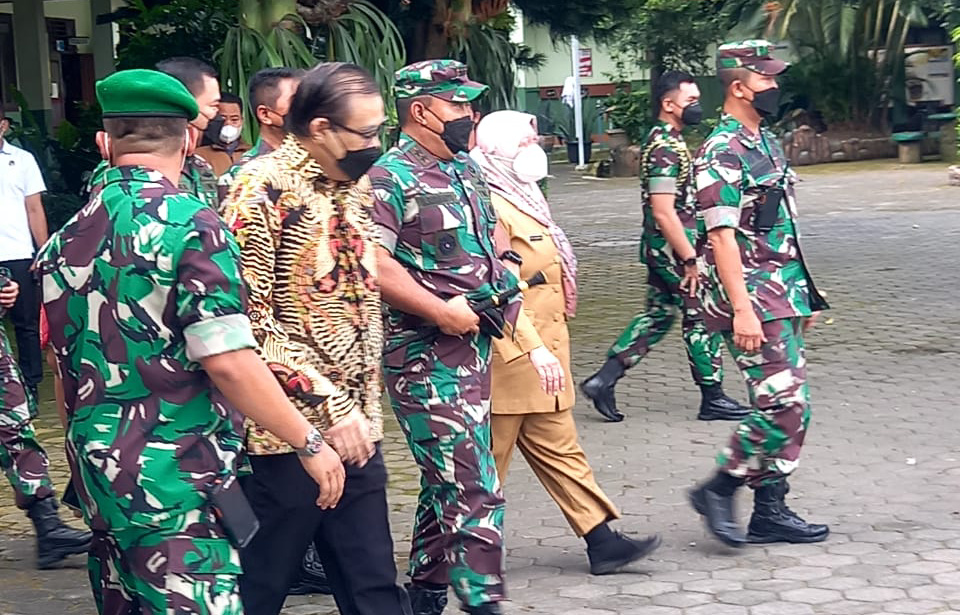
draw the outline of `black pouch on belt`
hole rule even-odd
[[[207,492],[215,517],[225,531],[232,544],[239,549],[247,546],[259,529],[259,522],[235,476],[229,476],[218,480],[208,487]]]

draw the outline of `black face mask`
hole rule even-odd
[[[699,101],[687,105],[682,111],[681,118],[682,123],[686,126],[694,126],[699,124],[702,120],[703,114],[703,110]]]
[[[337,165],[342,172],[349,177],[351,181],[356,181],[365,174],[381,155],[381,149],[374,146],[359,150],[347,150],[346,154],[341,158],[337,159]]]
[[[754,97],[751,103],[755,110],[764,118],[769,118],[776,115],[779,110],[781,93],[779,88],[772,87],[758,92],[754,90]]]
[[[221,115],[217,115],[212,119],[208,120],[208,126],[203,132],[200,144],[200,146],[205,146],[219,143],[220,133],[225,122],[225,117]]]
[[[455,155],[469,149],[469,140],[474,128],[474,122],[472,116],[465,116],[456,119],[443,122],[443,132],[438,134],[447,148]],[[427,110],[439,120],[439,116],[428,109]]]

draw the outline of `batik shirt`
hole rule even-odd
[[[251,160],[271,152],[274,149],[268,143],[259,137],[257,141],[251,149],[244,153],[239,162],[233,165],[222,175],[218,179],[217,188],[221,209],[229,191],[230,186],[244,164]]]
[[[674,208],[691,246],[696,247],[698,239],[703,233],[702,220],[698,214],[694,178],[693,160],[680,131],[661,121],[651,129],[643,145],[640,156],[640,169],[643,215],[643,232],[641,240],[641,260],[651,268],[678,268],[679,259],[658,226],[653,214],[651,195],[656,194],[674,195],[675,199]]]
[[[447,300],[457,295],[471,293],[476,296],[497,292],[516,283],[516,279],[503,266],[497,256],[493,238],[497,218],[490,199],[490,191],[477,164],[463,153],[450,161],[439,160],[405,134],[401,134],[398,144],[379,159],[369,172],[375,195],[374,219],[379,228],[381,245],[409,272],[415,281],[442,299]],[[399,340],[429,323],[420,318],[389,307],[386,326],[388,342]],[[508,324],[515,323],[517,310],[514,305],[507,313]]]
[[[772,133],[764,127],[759,134],[753,134],[732,116],[724,115],[715,129],[702,146],[696,161],[697,198],[707,231],[725,227],[734,228],[743,267],[744,280],[756,314],[761,321],[809,316],[813,310],[827,307],[813,285],[800,250],[795,193],[795,174],[789,167],[782,147]],[[707,242],[704,248],[706,270],[703,279],[705,322],[712,329],[730,329],[732,322],[732,307],[720,280],[711,244]],[[763,189],[781,186],[785,191],[775,223],[770,231],[754,231],[754,217]]]
[[[119,530],[132,527],[166,527],[205,504],[204,489],[216,478],[235,474],[242,452],[241,422],[198,362],[206,357],[256,346],[246,311],[246,295],[239,269],[239,251],[230,232],[212,209],[195,197],[180,191],[158,172],[137,166],[120,166],[104,171],[102,190],[58,232],[53,234],[37,256],[52,344],[62,376],[68,418],[67,447],[72,468],[81,478],[79,489],[88,524],[95,530]]]
[[[382,440],[382,412],[380,406],[380,364],[383,340],[380,296],[376,272],[376,234],[371,218],[372,196],[368,182],[333,182],[294,137],[289,135],[278,150],[245,163],[231,186],[224,207],[224,219],[235,234],[242,253],[243,276],[249,289],[251,321],[260,352],[296,407],[320,430],[331,426],[356,409],[370,418],[372,439]],[[261,427],[248,421],[247,438],[250,454],[292,453],[292,448]]]
[[[217,179],[211,165],[199,155],[194,154],[186,157],[178,185],[179,189],[195,196],[216,211],[218,204]],[[106,171],[111,167],[108,161],[102,159],[92,172],[86,187],[87,192],[91,197],[95,196],[95,192],[103,186]]]

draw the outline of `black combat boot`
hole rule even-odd
[[[824,524],[809,524],[785,504],[785,497],[790,487],[785,479],[773,484],[756,488],[754,496],[754,510],[749,523],[747,540],[752,543],[772,543],[777,542],[800,543],[811,543],[824,541],[829,536],[829,527]]]
[[[587,554],[590,565],[590,573],[594,575],[602,575],[614,573],[624,566],[649,555],[659,547],[661,540],[659,535],[654,535],[639,539],[631,538],[620,533],[612,531],[606,523],[602,523],[584,536],[588,546]]]
[[[734,509],[734,499],[737,488],[745,481],[723,472],[717,472],[714,478],[689,492],[689,499],[696,512],[705,517],[706,527],[717,539],[731,547],[742,547],[746,542],[746,537],[736,521]]]
[[[328,595],[333,594],[315,546],[311,543],[302,561],[300,576],[288,591],[288,595],[324,594]]]
[[[38,569],[46,569],[70,555],[83,554],[88,551],[92,536],[90,532],[77,530],[68,526],[63,523],[57,513],[57,504],[54,497],[48,497],[43,499],[35,500],[26,513],[34,525],[37,537],[37,561],[36,565]]]
[[[597,411],[609,422],[619,422],[623,420],[624,416],[616,407],[614,391],[615,384],[625,373],[624,367],[616,357],[608,358],[600,370],[582,382],[580,388],[584,395],[592,400]]]
[[[428,587],[418,584],[408,583],[405,586],[409,599],[413,615],[441,615],[446,607],[448,603],[446,586],[440,587]]]
[[[697,418],[704,421],[721,420],[741,420],[750,414],[751,408],[741,406],[738,402],[724,394],[721,384],[700,386],[702,396],[699,411]]]

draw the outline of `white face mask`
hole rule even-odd
[[[225,125],[221,128],[220,137],[221,142],[228,144],[235,142],[239,139],[241,132],[239,128],[231,125]]]
[[[525,182],[532,183],[537,182],[544,178],[548,173],[548,159],[546,154],[542,148],[537,144],[531,144],[520,149],[512,164],[514,171],[520,180]]]

